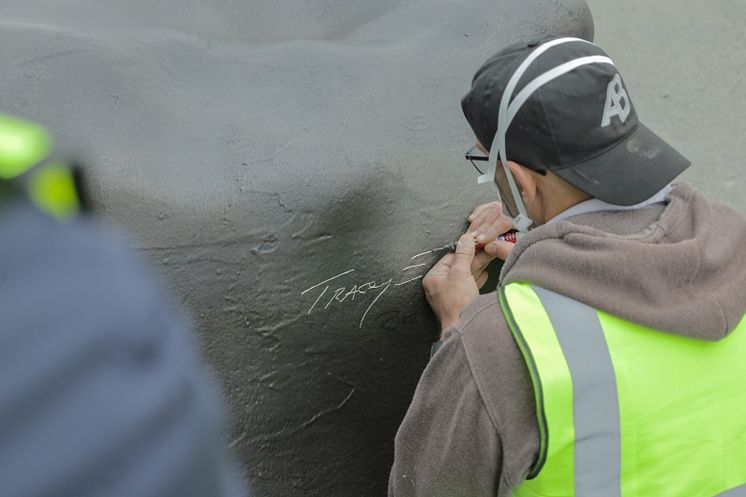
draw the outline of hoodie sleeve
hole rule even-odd
[[[536,459],[539,449],[539,436],[533,390],[525,364],[500,309],[497,296],[493,292],[479,297],[462,311],[459,321],[444,333],[444,342],[433,356],[421,378],[409,410],[397,434],[395,445],[395,460],[389,483],[389,497],[459,496],[478,497],[510,497],[514,486],[522,482]]]
[[[395,440],[395,459],[389,482],[389,497],[435,497],[446,496],[493,497],[497,495],[509,495],[509,491],[498,493],[498,488],[501,484],[502,450],[499,434],[489,416],[471,372],[459,332],[454,329],[434,355],[421,378],[412,402]]]

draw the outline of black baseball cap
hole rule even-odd
[[[616,67],[609,63],[593,63],[579,66],[537,89],[520,108],[506,131],[507,158],[539,172],[551,171],[591,196],[615,205],[634,205],[651,197],[692,164],[671,146],[640,122],[625,85]],[[462,99],[462,109],[473,131],[483,146],[490,151],[496,133],[500,103],[508,82],[522,63],[540,46],[555,39],[545,39],[509,46],[490,58],[475,74],[470,91]],[[536,78],[565,63],[585,57],[608,56],[601,48],[584,40],[575,39],[549,47],[531,63],[518,81],[511,99]]]

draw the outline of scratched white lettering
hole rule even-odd
[[[316,299],[314,303],[309,309],[307,314],[310,315],[312,311],[316,305],[326,292],[328,290],[328,286],[324,288],[324,290],[319,295],[317,299]]]
[[[301,292],[301,295],[303,295],[310,291],[334,280],[341,277],[351,273],[356,270],[353,268],[323,281]],[[329,285],[324,287],[324,288],[306,314],[310,315],[313,310],[323,296],[329,288]]]
[[[371,303],[366,310],[361,319],[359,324],[359,328],[362,328],[363,323],[367,315],[370,310],[380,298],[388,289],[391,284],[392,280],[393,279],[389,279],[384,285],[382,290]]]
[[[419,275],[419,276],[412,278],[403,282],[401,282],[394,285],[396,286],[401,286],[406,284],[420,279],[424,277],[424,275]]]
[[[410,258],[410,261],[425,255],[431,254],[434,251],[432,250],[428,250],[430,251],[423,252],[415,255]]]
[[[349,270],[344,272],[330,278],[310,287],[307,289],[301,292],[301,295],[303,295],[309,291],[322,285],[342,276],[346,275],[355,271],[355,269],[351,269]]]
[[[378,280],[373,280],[362,283],[356,283],[340,285],[332,290],[333,285],[340,283],[340,279],[357,271],[354,267],[314,285],[302,291],[300,295],[304,295],[313,290],[318,292],[313,303],[307,311],[308,316],[315,310],[325,310],[331,307],[363,299],[370,296],[375,295],[367,306],[360,319],[358,327],[362,327],[371,311],[380,301],[390,288],[403,286],[417,281],[423,278],[424,274],[408,278],[398,283],[394,283],[394,277]],[[411,275],[412,270],[429,266],[428,262],[411,264],[401,268],[402,273],[407,272]],[[414,255],[410,261],[434,252],[434,250]],[[324,303],[320,304],[326,296]]]

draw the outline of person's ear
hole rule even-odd
[[[507,165],[509,169],[520,188],[524,203],[531,203],[535,200],[537,193],[537,184],[536,177],[537,173],[526,167],[512,161],[508,161]]]

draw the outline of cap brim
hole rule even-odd
[[[659,191],[692,164],[670,145],[641,123],[637,127],[630,135],[602,154],[584,162],[565,168],[551,170],[557,175],[595,198],[616,205],[630,206],[644,201]]]

